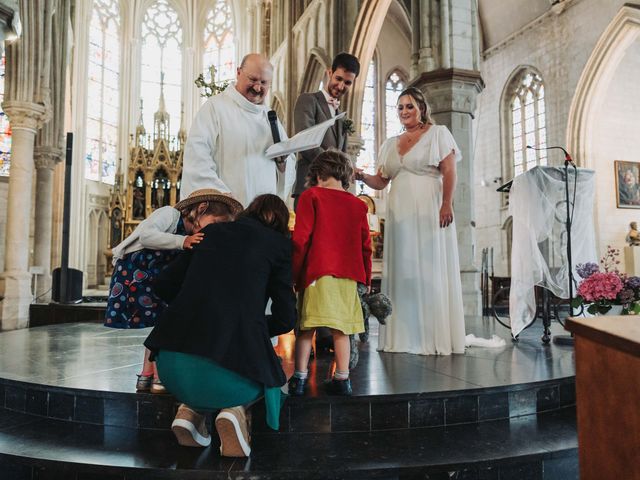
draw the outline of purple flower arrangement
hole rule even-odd
[[[608,246],[606,255],[600,260],[601,267],[594,263],[578,264],[575,269],[582,280],[578,287],[577,297],[573,299],[572,306],[576,308],[582,305],[587,305],[587,311],[592,314],[606,314],[613,305],[622,305],[622,315],[640,313],[640,277],[629,277],[618,271],[619,262],[618,257],[620,253],[619,249]]]

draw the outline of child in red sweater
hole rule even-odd
[[[349,187],[353,172],[351,162],[344,154],[335,150],[330,150],[320,154],[312,161],[307,178],[308,189],[300,195],[296,215],[296,222],[293,237],[293,277],[296,289],[299,293],[298,303],[299,333],[296,342],[296,366],[294,375],[289,382],[289,394],[302,396],[306,390],[308,365],[313,335],[317,327],[330,327],[333,336],[336,367],[334,376],[327,388],[330,394],[351,395],[351,386],[349,378],[350,335],[364,332],[364,322],[357,290],[357,282],[370,286],[371,273],[371,246],[366,204],[345,190]]]

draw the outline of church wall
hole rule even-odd
[[[5,255],[6,219],[7,221],[7,204],[9,181],[9,177],[0,177],[0,271],[4,271]]]
[[[601,254],[608,244],[620,248],[624,246],[624,240],[630,221],[640,221],[640,209],[618,209],[616,203],[614,160],[640,162],[640,137],[637,132],[640,121],[640,89],[637,82],[640,77],[640,39],[637,39],[623,57],[612,79],[602,103],[594,115],[598,120],[598,125],[592,139],[592,154],[596,161],[593,167],[596,172],[597,189],[596,218],[599,234],[599,242]]]
[[[496,193],[495,189],[503,179],[500,121],[500,110],[502,93],[510,76],[518,67],[529,65],[539,70],[545,83],[547,122],[547,145],[566,145],[566,132],[569,110],[579,78],[598,39],[625,1],[575,0],[564,12],[557,14],[551,11],[544,15],[529,28],[525,28],[508,40],[484,52],[481,71],[486,87],[479,97],[475,123],[476,207],[477,238],[476,263],[480,265],[480,253],[483,247],[494,247],[495,275],[508,275],[506,234],[501,228],[508,216],[500,194]],[[561,164],[564,157],[556,152],[549,152],[549,164]],[[603,188],[613,191],[613,186],[605,181]],[[599,249],[607,247],[600,241]],[[576,158],[579,165],[582,159]]]

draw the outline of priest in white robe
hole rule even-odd
[[[280,160],[279,164],[265,156],[265,150],[274,143],[267,114],[270,108],[263,103],[270,86],[273,74],[273,66],[266,58],[258,54],[248,54],[237,70],[237,79],[223,92],[208,99],[198,112],[191,127],[185,147],[180,198],[184,200],[192,191],[204,188],[212,188],[232,193],[245,207],[258,195],[272,192],[287,201],[295,182],[295,157],[291,155]],[[281,140],[287,139],[283,126],[278,122]]]

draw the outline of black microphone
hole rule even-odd
[[[270,110],[267,114],[271,129],[272,136],[274,144],[281,141],[278,127],[277,122],[278,118],[276,113],[274,110]]]
[[[274,144],[278,143],[281,141],[278,127],[277,122],[278,118],[276,113],[274,110],[270,110],[267,114],[268,120],[270,124],[271,131]],[[280,166],[285,163],[285,159],[281,157],[275,157],[274,160],[276,164]]]
[[[538,148],[528,145],[525,147],[528,149],[537,150],[535,151],[547,150],[558,149],[563,151],[565,155],[565,163],[573,163],[573,160],[569,153],[562,147],[560,146],[555,146],[542,148]]]

